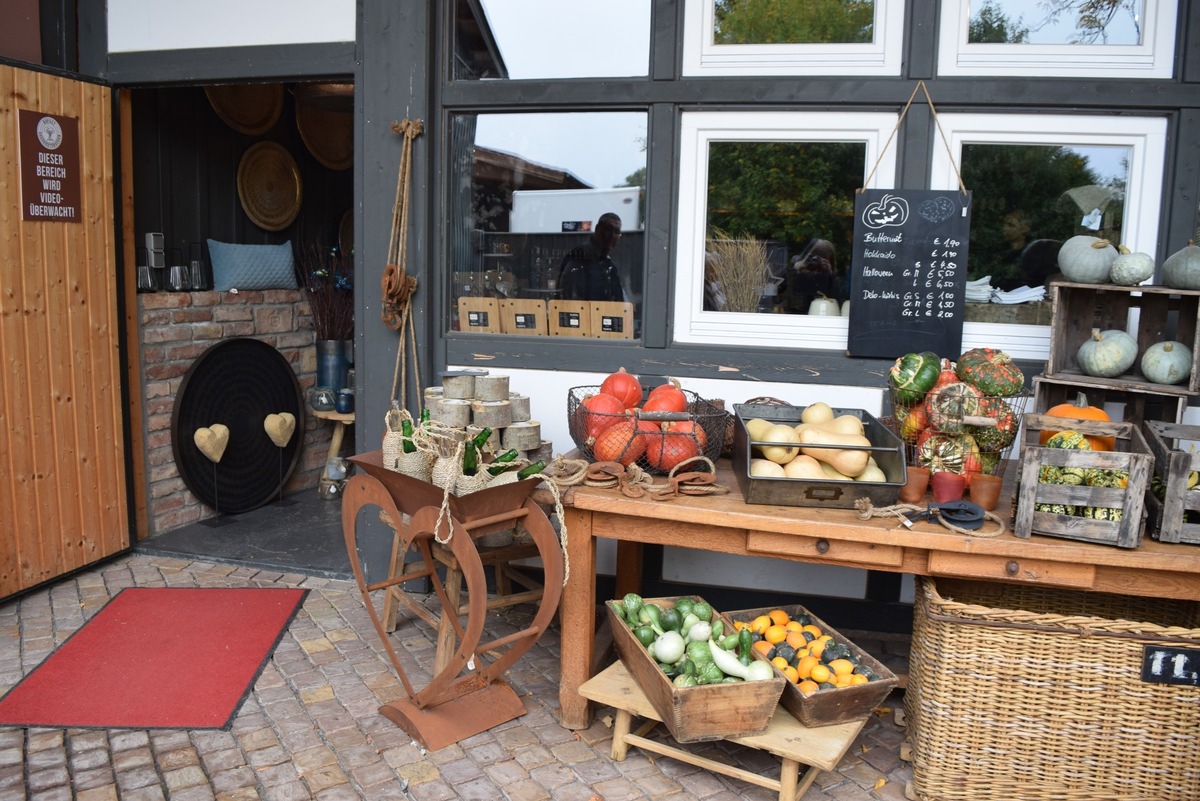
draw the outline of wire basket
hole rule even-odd
[[[973,438],[978,448],[983,473],[996,474],[1001,473],[1003,463],[1012,456],[1013,448],[1019,440],[1019,434],[1024,415],[1031,410],[1033,395],[1028,389],[1011,396],[984,396],[979,399],[960,397],[937,398],[939,391],[931,392],[917,402],[903,403],[898,400],[896,390],[891,388],[892,413],[881,421],[904,441],[906,460],[908,465],[927,466],[931,458],[920,434],[934,427],[927,410],[929,400],[941,400],[943,409],[943,433],[949,435],[968,434]]]
[[[687,410],[681,413],[637,412],[630,414],[606,414],[590,411],[583,403],[587,398],[600,392],[600,386],[583,386],[570,389],[568,396],[568,414],[569,432],[580,453],[590,461],[619,461],[625,464],[635,464],[652,474],[667,475],[676,464],[696,456],[703,456],[715,462],[723,450],[730,413],[688,390],[681,390],[687,400]],[[696,465],[694,469],[703,469],[703,465]]]

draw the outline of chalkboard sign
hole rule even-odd
[[[951,360],[961,354],[961,346],[970,220],[971,193],[954,190],[871,190],[858,191],[850,273],[850,314],[847,352],[849,356],[894,358],[909,352],[931,351]]]

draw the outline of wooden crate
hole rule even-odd
[[[1140,373],[1140,365],[1136,362],[1129,373],[1110,379],[1086,376],[1080,368],[1076,357],[1080,346],[1092,336],[1093,330],[1129,329],[1131,311],[1138,311],[1136,337],[1139,355],[1155,343],[1166,340],[1179,341],[1191,348],[1195,359],[1200,359],[1200,291],[1141,285],[1132,287],[1054,282],[1049,287],[1054,310],[1050,350],[1045,375],[1056,378],[1069,378],[1079,385],[1134,389],[1166,395],[1191,395],[1200,392],[1200,372],[1194,364],[1188,383],[1183,385],[1161,385],[1149,381]]]
[[[1034,412],[1044,413],[1054,406],[1063,403],[1073,403],[1080,392],[1086,396],[1088,405],[1103,408],[1110,403],[1122,404],[1124,408],[1120,421],[1139,424],[1147,420],[1161,420],[1169,422],[1179,422],[1187,405],[1187,397],[1179,394],[1167,395],[1137,387],[1110,382],[1111,386],[1102,386],[1097,379],[1093,384],[1082,386],[1076,379],[1041,375],[1033,378]]]
[[[860,663],[870,668],[882,677],[864,684],[818,691],[810,696],[805,696],[791,680],[785,686],[779,703],[807,727],[821,727],[864,719],[881,703],[898,684],[898,678],[882,663],[800,605],[785,606],[733,611],[722,615],[731,621],[749,622],[777,608],[787,612],[790,618],[797,619],[802,613],[824,633],[832,636],[835,642],[845,644]]]
[[[1145,497],[1153,464],[1153,456],[1139,428],[1131,423],[1108,423],[1078,420],[1071,422],[1070,428],[1083,434],[1116,438],[1114,451],[1068,450],[1040,446],[1041,431],[1063,429],[1063,418],[1033,414],[1025,416],[1018,490],[1018,504],[1013,535],[1028,539],[1032,533],[1133,549],[1139,545],[1145,526]],[[1124,470],[1129,476],[1127,488],[1097,487],[1038,483],[1042,467],[1068,467],[1085,469]],[[1059,514],[1035,509],[1038,504],[1117,508],[1123,513],[1119,521],[1093,519],[1070,514]]]
[[[551,300],[548,304],[548,328],[551,336],[584,337],[592,337],[589,304],[583,301]]]
[[[633,339],[633,305],[627,302],[589,302],[589,311],[591,336],[596,338],[613,339]]]
[[[764,733],[771,722],[787,679],[780,675],[770,680],[713,684],[682,688],[676,687],[637,639],[622,618],[612,607],[617,601],[608,601],[606,607],[618,655],[673,736],[680,743],[708,741]],[[673,608],[676,598],[644,599],[665,608]]]
[[[542,299],[504,299],[500,301],[501,332],[505,334],[530,335],[548,335],[548,326],[546,304]]]
[[[481,333],[501,333],[501,326],[498,301],[493,298],[467,297],[458,297],[459,329],[464,332]]]
[[[1200,523],[1185,522],[1186,511],[1200,512],[1200,490],[1188,491],[1188,479],[1191,472],[1200,468],[1200,458],[1189,450],[1184,449],[1183,442],[1200,441],[1200,426],[1171,424],[1157,421],[1147,421],[1144,427],[1147,442],[1154,456],[1154,474],[1164,487],[1162,501],[1153,491],[1147,495],[1147,502],[1156,537],[1160,542],[1200,544]]]

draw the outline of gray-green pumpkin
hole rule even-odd
[[[1112,263],[1109,280],[1114,284],[1125,286],[1132,286],[1140,284],[1153,276],[1155,265],[1153,257],[1148,254],[1139,252],[1132,252],[1123,245],[1119,247],[1119,253]]]
[[[1091,337],[1082,344],[1077,352],[1077,361],[1082,372],[1089,376],[1100,377],[1115,377],[1127,372],[1137,360],[1138,350],[1136,340],[1123,330],[1115,329],[1103,331],[1094,331]]]
[[[1193,290],[1200,289],[1200,247],[1193,245],[1188,245],[1170,256],[1164,261],[1162,269],[1162,281],[1168,287]]]
[[[1193,365],[1193,354],[1187,346],[1177,341],[1164,341],[1149,346],[1143,354],[1140,363],[1142,373],[1150,382],[1169,385],[1182,383],[1190,377]]]
[[[1060,248],[1057,258],[1058,267],[1068,280],[1079,283],[1109,283],[1112,265],[1118,254],[1117,249],[1107,240],[1087,235],[1077,235],[1066,240]]]

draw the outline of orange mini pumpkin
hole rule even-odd
[[[1045,412],[1046,416],[1069,419],[1111,422],[1111,418],[1103,409],[1088,405],[1086,395],[1078,392],[1076,399],[1072,402],[1066,402],[1053,406]],[[1115,438],[1090,435],[1086,437],[1093,450],[1112,451],[1115,447]],[[1048,429],[1041,432],[1040,437],[1040,444],[1045,445],[1054,434],[1059,433],[1059,429]]]

